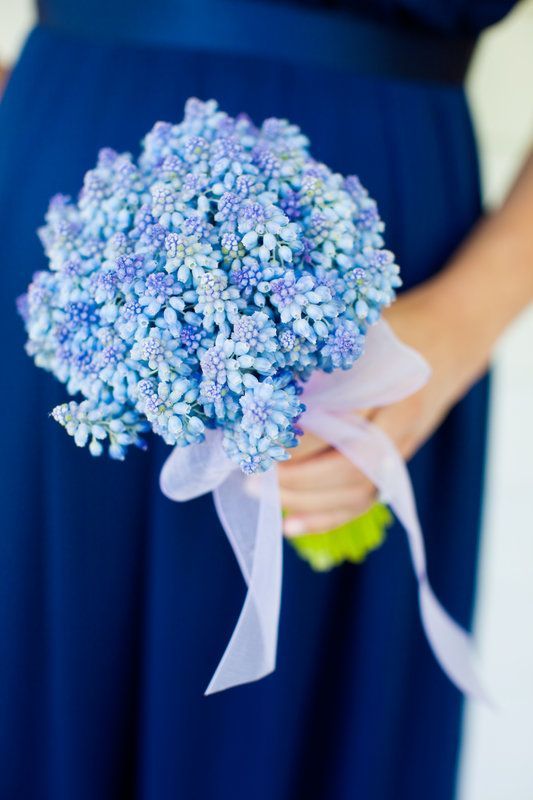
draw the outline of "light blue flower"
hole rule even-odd
[[[177,280],[184,285],[189,283],[193,270],[213,269],[217,267],[218,261],[213,255],[213,247],[209,242],[203,241],[195,234],[187,235],[183,233],[172,232],[166,235],[164,245],[166,252],[165,269],[170,273],[177,271]]]
[[[53,373],[71,395],[80,394],[82,399],[57,406],[52,415],[82,445],[98,456],[107,444],[112,457],[122,458],[128,445],[142,446],[141,432],[149,428],[170,445],[184,446],[203,439],[206,426],[222,428],[227,452],[245,472],[260,471],[285,458],[299,436],[300,386],[316,370],[348,369],[363,351],[366,330],[392,301],[401,282],[393,254],[384,248],[384,227],[375,202],[354,175],[344,178],[312,158],[306,136],[287,120],[267,119],[258,129],[244,113],[233,119],[214,103],[189,99],[183,120],[178,124],[158,122],[144,139],[139,159],[106,148],[100,151],[95,167],[87,173],[77,201],[58,194],[51,200],[40,235],[50,267],[36,274],[18,306],[28,332],[27,352],[39,366]]]
[[[214,330],[215,325],[221,326],[236,316],[239,306],[243,304],[239,302],[239,292],[237,288],[229,285],[227,274],[219,269],[208,272],[204,272],[199,276],[196,289],[198,298],[194,308],[195,312],[203,318],[203,326],[210,331]]]
[[[331,371],[334,369],[349,369],[357,359],[361,356],[364,346],[364,337],[360,332],[358,325],[350,320],[344,320],[335,326],[333,331],[328,338],[321,350],[321,355],[323,359],[322,367],[327,371]]]
[[[108,440],[108,452],[112,458],[122,460],[125,456],[127,447],[133,445],[145,449],[146,444],[140,435],[148,429],[148,424],[132,411],[126,409],[115,403],[104,405],[85,400],[80,403],[71,402],[55,407],[52,412],[52,416],[74,439],[76,444],[81,447],[88,445],[91,454],[97,456],[103,453],[103,441]]]
[[[240,315],[233,320],[233,327],[230,339],[234,342],[235,356],[250,356],[248,369],[253,369],[262,374],[272,374],[275,360],[273,355],[277,349],[277,331],[275,325],[267,314],[257,311],[250,315]]]

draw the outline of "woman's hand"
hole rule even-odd
[[[418,350],[428,361],[432,369],[432,374],[426,386],[415,394],[394,405],[359,412],[387,433],[405,459],[409,459],[436,429],[451,407],[465,392],[482,371],[485,364],[481,346],[472,341],[465,343],[464,328],[443,300],[442,288],[429,283],[400,297],[385,316],[401,340]],[[284,527],[287,536],[330,530],[364,513],[376,499],[375,487],[348,459],[312,434],[305,434],[289,460],[279,467],[282,503],[287,512]]]
[[[385,316],[401,340],[418,350],[430,363],[432,374],[426,386],[411,397],[388,407],[366,410],[362,413],[389,435],[405,459],[409,459],[434,431],[451,408],[485,370],[495,343],[505,328],[533,299],[533,151],[505,203],[499,211],[481,221],[450,262],[439,274],[421,286],[402,295]],[[279,467],[283,507],[287,510],[285,533],[291,535],[329,530],[360,515],[375,501],[375,489],[369,480],[344,457],[317,438],[306,434],[290,460]]]

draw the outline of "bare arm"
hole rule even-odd
[[[449,410],[485,371],[497,339],[507,326],[533,299],[533,156],[532,152],[502,208],[483,219],[440,273],[415,289],[403,294],[387,313],[387,317],[399,336],[421,352],[432,366],[433,372],[428,384],[415,395],[395,405],[366,412],[370,419],[388,433],[404,456],[409,459],[438,426]],[[375,492],[371,482],[342,456],[315,437],[306,434],[292,459],[279,467],[283,505],[290,511],[285,520],[285,530],[288,535],[330,529],[362,513],[374,502]]]
[[[0,98],[7,82],[8,75],[9,73],[8,68],[0,64]]]
[[[405,296],[405,306],[421,314],[421,306],[426,306],[428,330],[435,329],[435,334],[443,332],[439,328],[445,322],[456,330],[461,343],[443,342],[455,356],[459,356],[465,380],[473,380],[485,370],[496,341],[511,321],[533,301],[533,155],[532,151],[502,208],[482,220],[443,270],[432,279]],[[409,340],[408,321],[402,312],[402,324],[398,319],[398,333]],[[394,325],[395,311],[390,309],[390,318]],[[453,352],[459,344],[461,352]]]

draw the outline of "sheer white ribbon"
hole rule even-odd
[[[377,427],[355,414],[352,409],[382,407],[399,401],[421,388],[429,377],[429,368],[420,355],[399,341],[385,322],[381,320],[369,330],[364,354],[349,371],[329,374],[316,372],[305,386],[303,400],[307,409],[301,419],[302,427],[324,439],[350,459],[374,484],[406,531],[413,565],[418,584],[420,613],[426,636],[440,665],[457,687],[472,697],[487,699],[474,670],[474,656],[471,638],[446,612],[434,594],[428,580],[424,544],[410,479],[405,463],[389,438]],[[162,492],[172,500],[185,501],[212,491],[219,518],[233,549],[248,588],[244,605],[230,641],[207,689],[208,694],[262,678],[275,669],[282,572],[282,514],[276,470],[272,469],[256,478],[255,492],[248,491],[245,477],[223,452],[221,431],[210,432],[203,444],[174,449],[162,468],[160,480]]]

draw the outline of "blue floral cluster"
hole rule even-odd
[[[207,428],[222,428],[226,452],[249,474],[287,458],[287,450],[298,442],[301,386],[314,370],[349,369],[363,351],[365,331],[392,300],[401,279],[392,253],[385,249],[376,205],[356,177],[345,178],[312,158],[304,134],[285,120],[269,118],[258,129],[245,114],[234,118],[219,110],[215,101],[188,100],[181,124],[158,122],[144,140],[139,161],[109,149],[100,151],[96,167],[87,173],[77,203],[62,194],[53,198],[40,234],[51,268],[37,273],[20,304],[28,335],[27,350],[37,365],[53,373],[72,394],[84,397],[55,408],[52,415],[79,444],[99,456],[107,442],[111,456],[122,459],[128,445],[143,446],[142,433],[151,429],[172,446],[202,441]]]

